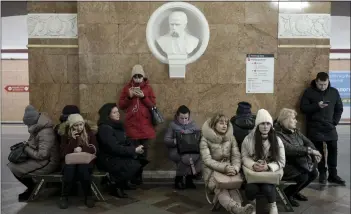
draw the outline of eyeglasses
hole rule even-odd
[[[138,79],[143,78],[143,75],[139,74],[135,74],[133,77],[133,78]]]

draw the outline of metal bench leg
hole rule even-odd
[[[95,183],[96,182],[92,181],[91,186],[91,188],[94,194],[97,198],[99,201],[105,201],[105,200],[99,189]]]
[[[39,183],[38,182],[31,194],[28,200],[29,202],[34,200],[38,195],[41,189],[44,185],[46,183],[44,178],[42,178]]]
[[[284,206],[286,212],[294,212],[294,210],[290,202],[285,194],[281,185],[279,186],[280,185],[276,186],[276,190],[280,198],[282,199]]]

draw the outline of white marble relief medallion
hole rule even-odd
[[[78,38],[77,18],[77,14],[66,14],[48,13],[50,14],[44,13],[40,13],[38,14],[28,14],[27,20],[28,28],[28,38]]]

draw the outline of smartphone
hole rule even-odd
[[[323,104],[329,104],[331,102],[329,101],[323,101]]]

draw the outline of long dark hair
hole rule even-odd
[[[268,134],[268,140],[270,144],[269,152],[271,153],[269,161],[278,161],[279,157],[279,146],[276,133],[272,126]],[[255,142],[255,157],[258,159],[255,161],[260,160],[264,160],[265,158],[263,148],[263,139],[259,130],[259,127],[257,127],[254,134]]]

